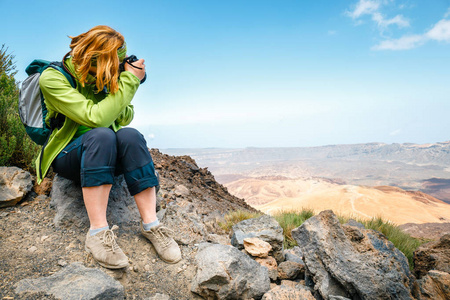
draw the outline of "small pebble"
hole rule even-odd
[[[58,261],[58,264],[59,266],[64,267],[68,264],[65,260],[61,259]]]
[[[156,259],[154,259],[153,258],[152,263],[156,263]]]
[[[145,271],[150,271],[151,270],[150,265],[148,265],[148,264],[144,266]]]
[[[41,242],[46,241],[44,240],[48,239],[48,236],[42,236],[41,238]]]
[[[139,272],[139,269],[137,265],[134,265],[133,268],[134,273],[135,272]]]
[[[28,251],[32,253],[36,251],[37,249],[37,247],[35,246],[33,246],[29,248]]]

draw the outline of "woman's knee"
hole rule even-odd
[[[98,128],[94,128],[86,133],[83,137],[83,142],[84,144],[89,143],[101,145],[107,147],[111,147],[116,145],[116,137],[115,133],[112,129],[108,128],[100,127]]]
[[[141,144],[146,145],[146,143],[145,139],[141,133],[137,130],[133,128],[123,128],[118,131],[117,130],[116,136],[118,144],[124,144],[128,145],[133,144]]]

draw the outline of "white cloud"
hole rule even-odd
[[[151,133],[146,136],[151,140],[155,138],[155,134]]]
[[[373,47],[372,50],[405,50],[414,48],[424,43],[426,39],[425,39],[423,35],[412,35],[408,36],[404,36],[398,39],[387,40],[383,41],[378,45]]]
[[[389,133],[390,136],[395,136],[399,135],[402,131],[402,129],[397,129]]]
[[[406,18],[401,15],[397,15],[392,18],[387,18],[380,12],[380,8],[383,3],[387,3],[389,2],[378,0],[360,0],[355,6],[354,11],[347,11],[347,15],[348,15],[352,18],[359,23],[362,20],[357,20],[365,15],[370,15],[373,21],[383,30],[391,25],[396,25],[401,28],[410,26],[409,22]]]
[[[448,8],[446,14],[445,12],[444,18],[448,18],[450,15],[450,8]]]
[[[385,28],[389,26],[394,24],[401,28],[405,27],[409,27],[410,25],[409,21],[406,19],[401,15],[397,15],[393,18],[389,19],[384,18],[384,17],[381,13],[377,12],[376,12],[372,14],[372,20],[376,22],[377,23],[379,27]]]
[[[427,37],[433,40],[439,41],[450,42],[450,20],[449,20],[444,19],[439,21],[436,25],[425,34]]]
[[[356,19],[362,16],[362,15],[371,14],[375,12],[379,9],[380,3],[379,1],[364,0],[360,0],[356,5],[354,10],[352,12],[348,12],[349,15],[354,19]]]
[[[374,50],[406,50],[415,48],[422,45],[428,41],[432,40],[442,42],[450,42],[450,20],[442,19],[437,23],[427,32],[423,34],[419,35],[414,35],[404,36],[397,39],[386,40],[377,45],[372,48]]]

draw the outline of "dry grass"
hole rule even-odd
[[[361,223],[368,229],[372,229],[382,233],[390,241],[405,255],[408,260],[411,270],[413,267],[413,253],[419,246],[427,241],[421,240],[414,238],[400,230],[398,226],[391,222],[383,220],[380,216],[369,220],[365,220],[354,218],[357,222]],[[287,249],[297,246],[297,242],[292,238],[291,231],[304,223],[308,219],[315,215],[313,209],[305,209],[299,210],[279,211],[273,214],[273,216],[283,229],[284,237],[284,247]],[[219,224],[225,231],[230,231],[233,225],[243,220],[259,217],[263,213],[253,213],[245,211],[235,211],[225,216],[225,221]],[[337,216],[341,224],[347,223],[350,217],[346,216],[341,216]]]

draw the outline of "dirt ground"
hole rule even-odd
[[[139,234],[139,225],[137,221],[130,222],[128,226],[120,228],[118,234],[118,243],[130,259],[130,266],[124,269],[112,271],[100,266],[84,250],[84,238],[87,230],[67,229],[55,228],[52,222],[55,212],[49,206],[50,198],[43,196],[35,198],[28,196],[26,200],[14,207],[0,209],[0,299],[50,299],[43,294],[35,296],[25,295],[19,296],[14,293],[14,285],[21,280],[27,278],[35,278],[52,275],[62,269],[64,265],[74,262],[81,262],[87,267],[99,268],[117,280],[125,287],[126,299],[144,299],[158,293],[166,294],[175,299],[200,299],[190,292],[190,282],[195,273],[195,267],[192,260],[196,250],[196,245],[182,246],[183,260],[176,264],[168,264],[159,259],[151,244]]]

